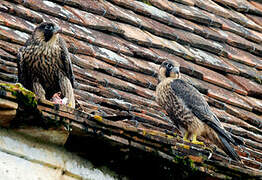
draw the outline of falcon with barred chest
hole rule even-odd
[[[68,50],[64,41],[59,35],[60,30],[58,26],[53,23],[49,22],[44,22],[36,27],[31,37],[28,39],[23,47],[19,49],[17,62],[18,66],[18,82],[22,84],[26,88],[32,91],[40,98],[47,99],[51,99],[54,93],[61,92],[62,97],[68,99],[67,103],[70,107],[75,108],[75,102],[73,90],[74,84],[74,77],[72,69],[72,66]]]
[[[183,132],[185,141],[190,141],[196,144],[204,144],[201,142],[197,141],[197,136],[201,136],[207,139],[216,145],[227,153],[233,160],[241,161],[239,156],[235,151],[231,144],[238,145],[238,143],[232,138],[231,134],[224,129],[221,123],[214,113],[211,110],[208,104],[200,92],[191,85],[181,79],[180,78],[179,64],[176,62],[168,61],[164,61],[161,65],[159,69],[159,75],[158,73],[159,83],[156,89],[156,100],[159,105],[165,110],[172,121],[179,129]]]

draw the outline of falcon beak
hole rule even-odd
[[[176,73],[174,74],[179,74],[180,72],[179,67],[173,67],[172,70],[172,72]]]
[[[61,29],[56,25],[53,30],[54,35],[55,34],[63,32],[62,31],[62,29]]]
[[[180,74],[179,67],[173,67],[171,71],[170,72],[170,77],[176,78],[180,78]]]

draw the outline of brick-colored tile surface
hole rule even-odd
[[[87,113],[98,112],[106,116],[124,116],[127,112],[133,118],[121,123],[137,128],[152,130],[163,133],[176,130],[163,111],[155,102],[155,89],[158,83],[157,76],[159,65],[166,59],[179,62],[182,79],[193,85],[205,96],[213,111],[223,123],[226,129],[245,140],[244,151],[236,150],[244,159],[245,166],[253,168],[256,173],[261,167],[262,157],[261,134],[262,120],[261,116],[262,110],[262,22],[262,5],[258,1],[220,0],[177,0],[173,1],[163,0],[136,1],[114,0],[108,1],[64,0],[43,1],[39,0],[0,1],[0,82],[17,82],[16,52],[24,44],[37,25],[43,21],[52,21],[61,27],[62,31],[61,35],[66,41],[73,64],[73,68],[76,79],[75,95]],[[220,157],[220,161],[227,162],[224,157]]]

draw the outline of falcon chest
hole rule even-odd
[[[188,123],[188,122],[192,122],[192,117],[193,115],[190,110],[186,107],[182,100],[177,97],[174,91],[171,86],[172,82],[176,79],[172,78],[166,78],[159,83],[156,89],[156,101],[168,114],[172,121],[175,121],[173,122],[178,123],[184,127],[187,127]]]
[[[162,107],[169,113],[169,111],[173,111],[174,109],[173,110],[175,104],[178,105],[178,98],[175,96],[171,87],[171,84],[174,79],[172,78],[167,78],[163,80],[162,80],[158,85],[156,89],[156,100],[158,104]]]
[[[26,48],[25,51],[23,59],[24,59],[23,64],[28,67],[27,69],[30,77],[31,75],[33,82],[36,78],[40,81],[42,81],[42,83],[46,83],[50,85],[55,81],[56,81],[59,70],[61,66],[61,59],[60,61],[61,54],[61,50],[58,44],[56,43],[50,44],[46,43],[42,43],[40,44],[31,46]]]

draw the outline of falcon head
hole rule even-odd
[[[169,60],[165,61],[161,64],[161,65],[159,69],[158,77],[159,81],[165,80],[164,79],[169,77],[173,78],[178,79],[180,78],[180,74],[179,67],[180,67],[179,63],[175,62],[175,61],[173,62]]]
[[[34,39],[40,41],[48,42],[56,39],[57,37],[56,38],[57,33],[61,32],[60,31],[60,28],[58,26],[51,22],[44,22],[42,23],[35,28],[33,36]]]

